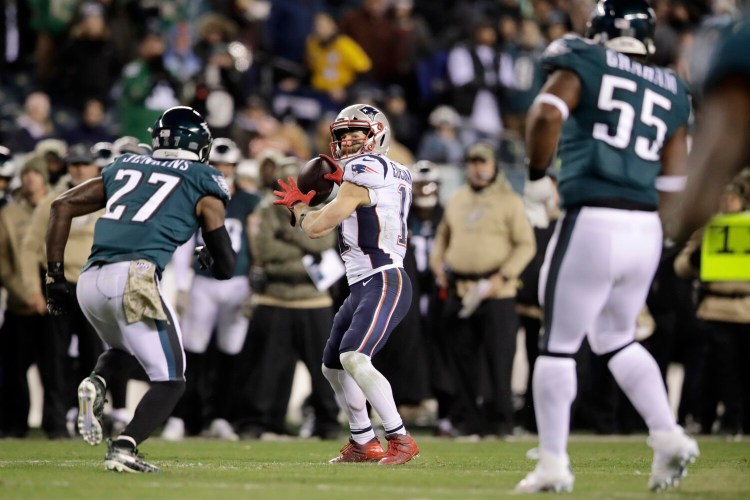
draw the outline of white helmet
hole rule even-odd
[[[331,135],[331,154],[336,159],[343,159],[364,153],[370,153],[387,154],[390,146],[391,130],[386,116],[379,109],[367,104],[355,104],[345,108],[339,113],[330,127]],[[360,141],[342,140],[342,134],[350,129],[359,129],[366,133],[366,137],[361,147],[351,150],[353,143]]]
[[[0,177],[7,178],[9,179],[14,177],[16,169],[16,165],[13,159],[13,156],[8,148],[4,146],[0,146]]]
[[[213,164],[214,163],[238,164],[242,156],[239,148],[234,141],[228,138],[216,138],[213,142],[212,148],[209,155],[209,163]]]
[[[102,168],[106,166],[114,160],[114,146],[112,142],[101,141],[103,142],[98,142],[91,147],[91,151],[94,156],[96,165],[100,168]]]
[[[432,182],[439,183],[441,182],[440,175],[438,168],[434,163],[428,160],[420,160],[413,164],[411,168],[413,182],[426,182],[424,183]]]

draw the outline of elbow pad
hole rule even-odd
[[[230,279],[234,274],[236,255],[232,248],[231,241],[224,225],[212,231],[202,233],[203,239],[213,259],[213,264],[211,267],[211,272],[216,279],[223,280]]]

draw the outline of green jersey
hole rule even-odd
[[[178,246],[186,242],[197,231],[199,224],[196,215],[196,203],[205,196],[214,196],[226,203],[230,198],[228,185],[221,172],[203,163],[184,159],[162,160],[143,155],[125,154],[102,171],[106,200],[106,211],[96,223],[92,251],[84,270],[95,262],[109,263],[141,259],[151,260],[162,271]]]
[[[732,25],[722,33],[722,37],[716,48],[706,77],[705,90],[709,90],[720,81],[723,77],[734,74],[750,79],[750,17],[746,17],[741,21]]]
[[[545,51],[542,62],[545,70],[565,69],[575,72],[580,79],[581,89],[579,102],[564,124],[558,149],[559,165],[558,186],[563,207],[591,204],[621,206],[618,201],[647,209],[657,209],[659,199],[654,180],[662,171],[661,152],[663,145],[681,127],[687,124],[690,113],[690,99],[686,84],[670,70],[640,63],[622,54],[576,36],[567,36],[553,42]]]

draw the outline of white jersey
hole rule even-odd
[[[412,175],[406,167],[379,154],[364,154],[349,159],[344,167],[343,180],[368,189],[371,202],[369,206],[360,207],[339,225],[339,249],[345,264],[348,281],[350,285],[384,269],[402,267],[407,244],[407,219],[412,198]]]

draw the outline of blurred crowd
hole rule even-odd
[[[538,196],[524,188],[524,133],[526,112],[545,79],[539,57],[549,42],[571,31],[582,34],[594,3],[590,0],[106,0],[94,1],[6,0],[0,23],[0,280],[3,291],[4,319],[0,337],[0,435],[25,437],[29,405],[26,369],[37,363],[45,390],[42,428],[51,439],[70,436],[75,418],[75,386],[93,367],[102,345],[82,315],[61,320],[47,316],[42,281],[46,265],[44,238],[51,200],[61,192],[96,176],[116,155],[149,153],[149,126],[167,108],[184,103],[200,112],[224,147],[212,161],[229,165],[225,173],[234,188],[258,198],[239,223],[247,226],[248,287],[233,298],[246,319],[238,339],[187,346],[189,391],[164,430],[167,439],[202,433],[227,439],[290,434],[286,416],[296,361],[304,361],[312,376],[312,392],[305,402],[302,435],[335,438],[339,432],[337,403],[320,373],[320,360],[334,311],[346,295],[345,280],[323,290],[316,287],[303,263],[307,256],[317,263],[336,242],[332,239],[308,241],[287,225],[286,211],[267,202],[278,178],[293,175],[308,158],[329,151],[329,124],[339,109],[355,101],[375,105],[387,114],[395,141],[388,156],[412,168],[414,191],[406,265],[415,289],[412,310],[374,362],[390,381],[404,417],[447,437],[504,436],[521,430],[536,431],[530,394],[510,390],[519,327],[530,366],[536,356],[540,314],[536,292],[539,270],[558,212],[555,196]],[[655,356],[664,374],[672,361],[686,367],[678,420],[692,432],[750,433],[750,372],[737,358],[737,332],[750,324],[750,291],[744,285],[720,291],[699,281],[699,243],[682,250],[668,243],[639,326],[640,340]],[[655,64],[671,67],[697,90],[716,31],[737,14],[733,0],[654,0],[657,19]],[[594,373],[580,387],[572,425],[602,433],[632,432],[646,428],[619,392],[604,363],[584,345],[577,359],[579,372]],[[66,277],[73,284],[89,250],[97,215],[76,219],[66,255]],[[110,385],[113,427],[128,422],[124,385],[133,373]],[[745,176],[728,187],[721,211],[745,211],[749,195]],[[179,279],[178,313],[201,308],[201,302],[184,302],[196,280]],[[705,303],[716,298],[735,302],[716,316]],[[502,266],[503,283],[486,285]],[[210,330],[224,328],[219,320],[204,326]]]

